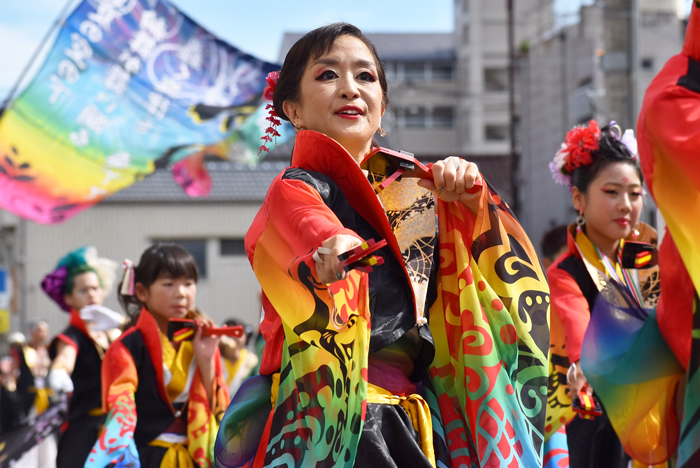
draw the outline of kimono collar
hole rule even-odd
[[[683,53],[696,61],[700,62],[700,0],[695,0],[692,7],[686,33],[684,46],[683,49]]]
[[[90,338],[90,335],[86,325],[79,312],[74,308],[70,308],[70,318],[69,325],[73,326],[79,330],[84,334]]]
[[[153,316],[144,308],[142,308],[137,322],[135,326],[141,333],[145,345],[149,353],[156,375],[158,392],[166,404],[174,411],[171,403],[168,397],[163,378],[163,351],[161,341],[161,332]]]
[[[594,245],[583,231],[577,231],[577,226],[575,223],[568,227],[568,250],[578,257],[586,260],[601,271],[605,271],[605,268],[601,259],[596,250]],[[612,259],[611,260],[616,261],[616,259]]]
[[[323,174],[330,177],[338,186],[344,194],[351,207],[356,211],[376,229],[381,237],[387,241],[390,248],[402,267],[408,281],[410,280],[403,258],[402,253],[385,212],[374,190],[359,165],[345,148],[336,141],[321,133],[308,130],[302,130],[297,133],[292,159],[292,166],[298,167]]]
[[[568,250],[579,258],[583,255],[586,260],[602,271],[605,271],[604,266],[592,242],[583,231],[577,233],[577,226],[575,223],[569,226],[567,239],[568,245]],[[639,223],[636,227],[637,234],[633,232],[625,239],[649,243],[653,245],[657,245],[657,233],[655,229],[644,223]],[[616,262],[618,259],[610,259]]]
[[[330,177],[341,189],[352,206],[357,210],[356,204],[361,206],[366,203],[368,199],[376,199],[376,195],[365,175],[357,162],[343,146],[333,139],[319,132],[308,130],[303,130],[298,132],[292,157],[292,165],[304,169],[321,173]]]

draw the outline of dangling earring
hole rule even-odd
[[[293,123],[293,128],[296,134],[297,133],[301,130],[301,127],[294,124]]]
[[[585,219],[583,216],[582,212],[581,211],[576,219],[576,223],[579,229],[583,226],[585,225]]]
[[[384,129],[381,128],[381,125],[376,132],[381,137],[385,137],[387,133]]]

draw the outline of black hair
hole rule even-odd
[[[312,30],[294,44],[287,54],[279,75],[279,80],[274,91],[273,102],[276,113],[284,120],[290,120],[283,110],[283,102],[288,101],[297,101],[301,94],[301,80],[309,62],[329,52],[332,48],[337,38],[344,35],[352,36],[362,41],[369,49],[376,63],[378,78],[383,94],[384,105],[388,105],[388,86],[385,71],[372,42],[362,33],[360,29],[348,23],[338,22]]]
[[[167,275],[174,279],[181,278],[187,278],[198,282],[198,271],[195,259],[189,252],[179,245],[172,243],[156,243],[144,251],[137,266],[134,267],[134,284],[140,283],[147,289],[160,277]],[[127,314],[132,317],[132,324],[144,305],[136,295],[124,295],[119,292],[119,301]],[[121,291],[121,282],[118,289]]]
[[[600,173],[604,168],[613,163],[624,163],[632,165],[635,169],[640,179],[640,181],[643,185],[643,176],[639,164],[625,144],[621,142],[613,127],[609,125],[601,129],[601,136],[599,140],[599,149],[591,152],[593,162],[586,166],[582,166],[573,170],[572,175],[572,187],[576,187],[582,193],[586,193],[591,183]]]
[[[101,286],[103,287],[102,282],[100,276],[94,268],[86,264],[84,264],[75,267],[69,270],[67,274],[67,279],[63,286],[62,291],[63,295],[72,295],[75,285],[75,278],[80,275],[86,273],[90,272],[95,273]]]
[[[561,248],[567,245],[568,239],[568,229],[566,225],[561,225],[553,228],[548,231],[543,235],[541,243],[541,250],[544,257],[554,260],[554,257]]]

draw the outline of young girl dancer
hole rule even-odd
[[[198,274],[194,258],[182,248],[173,244],[157,244],[145,250],[136,268],[127,260],[119,297],[133,324],[107,352],[102,370],[103,392],[103,408],[108,414],[106,425],[85,466],[102,468],[117,460],[117,466],[170,467],[195,467],[206,468],[211,467],[214,441],[218,428],[218,414],[225,411],[229,397],[221,368],[218,348],[219,337],[203,337],[200,326],[192,340],[174,344],[167,339],[168,320],[175,318],[192,318],[205,327],[212,323],[195,310],[196,285]]]

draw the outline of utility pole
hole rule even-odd
[[[510,146],[511,191],[512,201],[511,207],[516,216],[520,215],[519,186],[519,155],[517,151],[516,139],[518,119],[516,114],[515,91],[516,66],[515,45],[515,30],[513,4],[514,0],[507,0],[508,43],[508,58],[509,64],[508,68],[509,82]]]

